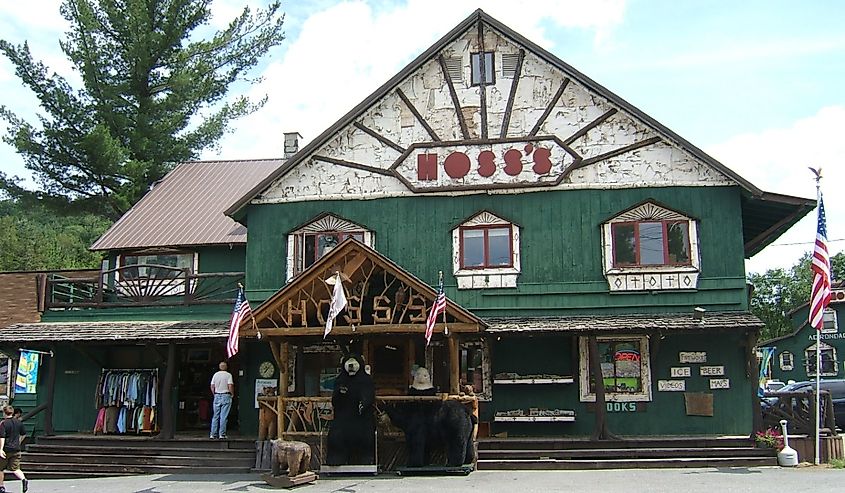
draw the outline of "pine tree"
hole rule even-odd
[[[115,219],[122,215],[178,162],[197,158],[202,150],[215,146],[233,120],[258,110],[266,100],[252,101],[243,96],[226,99],[234,82],[247,80],[247,74],[271,48],[283,41],[281,5],[278,1],[254,12],[247,8],[223,30],[212,33],[210,37],[198,40],[198,34],[209,30],[211,0],[64,0],[60,12],[71,25],[60,46],[79,72],[84,86],[76,89],[62,75],[51,73],[44,64],[33,59],[27,44],[17,45],[0,39],[0,49],[15,66],[18,78],[37,95],[42,112],[36,125],[23,119],[4,106],[0,106],[0,119],[10,124],[4,140],[16,149],[40,186],[35,192],[21,188],[19,179],[0,172],[0,189],[16,200],[38,202],[54,210],[88,212]]]

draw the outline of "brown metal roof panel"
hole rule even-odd
[[[119,250],[139,248],[241,243],[246,243],[246,229],[222,213],[227,207],[284,163],[281,158],[260,160],[220,161],[201,161],[181,163],[116,222],[91,246],[91,250]]]

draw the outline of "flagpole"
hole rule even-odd
[[[815,406],[815,445],[814,464],[819,466],[820,462],[820,386],[821,364],[821,327],[814,327],[816,331],[816,388],[815,397],[816,401]],[[820,185],[821,173],[817,173],[815,177],[817,194],[817,202],[821,205],[821,196]],[[824,323],[822,318],[822,324]]]
[[[447,316],[445,308],[443,311],[444,334],[444,336],[448,336],[449,334],[449,330],[447,325]],[[439,271],[439,282],[442,287],[443,285],[443,271]],[[445,287],[443,287],[443,290],[445,294]]]

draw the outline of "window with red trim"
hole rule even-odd
[[[676,220],[664,221],[649,220],[636,222],[624,222],[612,224],[613,257],[613,267],[669,265],[691,265],[689,233],[689,222]]]
[[[460,247],[461,269],[475,269],[509,267],[513,266],[512,235],[512,226],[490,225],[488,226],[464,227],[460,228]]]

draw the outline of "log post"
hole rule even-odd
[[[607,416],[606,401],[603,376],[599,359],[597,340],[595,334],[588,336],[588,356],[590,371],[590,375],[594,381],[596,398],[595,401],[595,412],[596,420],[592,440],[596,441],[603,440],[617,440],[621,438],[614,434],[609,429],[607,422]]]
[[[172,396],[173,388],[176,372],[176,345],[169,342],[168,347],[166,369],[162,385],[160,421],[160,432],[158,436],[159,439],[170,439],[174,438],[174,420]]]
[[[273,342],[269,342],[274,350],[274,355],[277,359],[277,363],[279,366],[279,377],[276,407],[277,411],[276,422],[276,433],[278,438],[283,438],[283,434],[285,429],[285,408],[286,404],[285,399],[289,384],[289,374],[288,370],[289,362],[289,344],[286,342],[279,342],[275,347]]]
[[[459,343],[457,334],[453,334],[452,336],[447,338],[448,342],[450,363],[450,394],[455,395],[459,393],[460,385],[460,364]]]
[[[761,405],[758,393],[759,382],[757,380],[760,372],[757,360],[755,347],[757,340],[757,332],[751,330],[747,335],[745,352],[746,356],[747,378],[749,379],[751,391],[752,429],[751,437],[753,437],[755,432],[763,430],[763,422]]]
[[[53,417],[53,411],[55,390],[56,370],[56,358],[54,348],[51,347],[52,356],[49,363],[47,386],[47,393],[44,423],[44,431],[46,436],[54,436]]]

